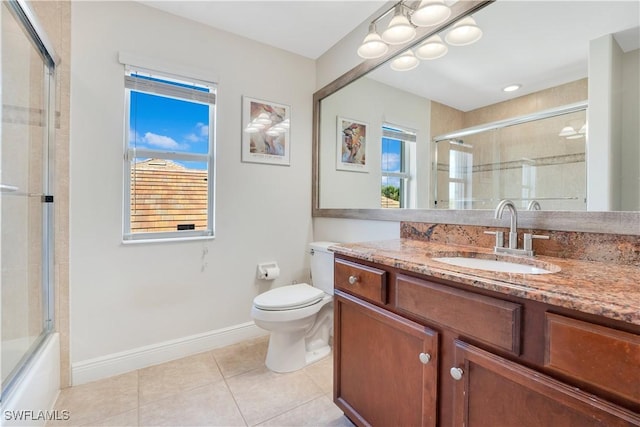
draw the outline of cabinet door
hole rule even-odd
[[[437,369],[438,365],[437,354],[438,337],[436,332],[347,294],[336,290],[334,303],[335,311],[334,346],[334,400],[350,419],[360,426],[436,426]]]
[[[498,426],[503,427],[577,426],[584,427],[597,426],[604,427],[640,425],[640,417],[636,414],[527,368],[455,339],[455,365],[451,373],[455,379],[454,396],[455,425],[470,427]]]

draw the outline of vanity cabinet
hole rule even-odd
[[[638,425],[638,418],[625,410],[602,400],[597,400],[591,395],[520,365],[468,344],[459,340],[455,340],[455,373],[457,380],[453,391],[455,426],[495,426],[532,427],[551,426],[608,427]]]
[[[376,269],[338,260],[335,267],[336,287],[334,298],[334,399],[351,420],[361,425],[386,426],[436,426],[438,347],[438,334],[434,331],[364,300],[368,299],[380,303],[386,302],[386,295],[381,297],[381,290],[386,290],[386,272]],[[346,287],[353,295],[343,292]]]
[[[407,272],[396,268],[337,255],[335,267],[334,401],[355,424],[362,426],[463,426],[469,427],[544,426],[640,426],[640,328],[632,324],[625,330],[618,330],[605,320],[603,325],[571,317],[581,315],[569,310],[448,281]]]

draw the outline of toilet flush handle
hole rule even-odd
[[[348,279],[349,283],[352,285],[356,284],[358,281],[358,277],[356,276],[351,275]]]

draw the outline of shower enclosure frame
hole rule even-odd
[[[53,194],[54,176],[56,113],[56,71],[60,60],[39,21],[25,0],[5,0],[5,4],[16,20],[30,37],[33,46],[39,53],[43,61],[43,105],[46,109],[43,138],[43,178],[41,199],[42,205],[42,279],[41,288],[43,301],[42,308],[42,330],[21,359],[18,364],[1,384],[0,402],[4,403],[29,367],[31,363],[55,330],[54,255],[54,198]]]
[[[544,110],[492,122],[466,128],[453,131],[433,137],[431,149],[432,159],[431,194],[434,199],[430,202],[433,208],[438,208],[437,204],[438,198],[438,143],[453,140],[460,140],[460,138],[494,130],[499,130],[508,127],[531,122],[543,120],[576,112],[588,110],[589,104],[587,100],[577,102]],[[436,206],[433,205],[435,201]]]

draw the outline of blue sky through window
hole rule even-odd
[[[180,100],[147,93],[132,91],[130,106],[130,134],[129,141],[130,145],[139,148],[155,149],[165,151],[184,152],[206,154],[209,150],[209,105]]]
[[[396,139],[382,138],[382,163],[381,168],[383,172],[401,172],[402,148],[402,142]],[[400,188],[400,178],[394,177],[383,177],[382,186],[391,185]]]

